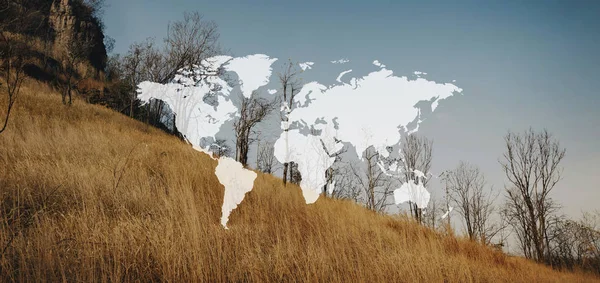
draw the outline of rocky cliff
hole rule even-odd
[[[48,24],[54,33],[53,46],[53,54],[60,54],[67,45],[69,41],[77,40],[78,41],[85,41],[90,43],[90,51],[88,57],[89,64],[92,68],[91,72],[88,70],[80,70],[81,73],[98,77],[100,76],[105,67],[107,58],[106,49],[104,43],[104,35],[102,29],[102,25],[99,20],[92,16],[92,10],[81,1],[73,0],[53,0],[48,13]]]
[[[22,40],[28,49],[32,63],[28,70],[31,76],[48,80],[60,77],[60,71],[64,66],[65,54],[70,42],[86,42],[86,59],[76,67],[79,78],[85,78],[102,79],[107,59],[107,54],[104,42],[103,26],[100,20],[94,14],[94,10],[83,0],[8,0],[6,6],[2,6],[0,10],[0,32],[7,32]]]

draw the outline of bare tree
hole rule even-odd
[[[164,82],[169,81],[173,77],[165,77],[168,75],[166,70],[170,68],[167,59],[166,51],[161,51],[157,49],[152,38],[149,38],[142,42],[137,42],[131,45],[128,52],[123,59],[124,74],[123,79],[128,82],[130,86],[129,91],[129,113],[130,117],[134,116],[135,104],[138,102],[137,97],[137,85],[143,81]],[[153,99],[146,104],[145,119],[146,123],[159,127],[162,127],[162,118],[169,113],[165,113],[165,102]]]
[[[600,211],[597,210],[593,213],[587,212],[583,213],[582,219],[579,222],[581,227],[583,227],[583,230],[580,234],[583,242],[580,254],[584,257],[586,256],[593,259],[596,266],[595,270],[600,273]]]
[[[325,172],[327,181],[325,186],[323,188],[323,194],[332,198],[353,200],[354,202],[361,203],[363,202],[362,194],[363,190],[356,178],[354,172],[356,167],[352,164],[350,160],[345,160],[342,158],[343,154],[348,151],[347,145],[345,145],[338,153],[330,154],[330,156],[335,156],[335,160],[331,167]]]
[[[301,87],[300,82],[298,78],[298,72],[296,68],[296,64],[292,63],[291,60],[286,64],[284,66],[284,71],[278,74],[281,85],[282,90],[282,94],[283,112],[281,116],[281,119],[284,124],[285,137],[286,141],[286,151],[287,149],[288,140],[289,122],[289,115],[294,107],[294,103],[293,103],[295,95],[300,91]],[[284,186],[286,185],[289,166],[289,163],[285,162],[283,165],[283,180]]]
[[[552,200],[549,194],[561,178],[561,169],[559,165],[566,152],[547,130],[537,133],[530,129],[521,134],[517,134],[510,132],[505,136],[506,151],[500,161],[503,169],[511,186],[507,190],[507,216],[513,229],[516,233],[518,241],[525,256],[534,259],[539,262],[545,261],[549,252],[549,240],[548,231],[551,224],[549,220],[558,206]]]
[[[586,212],[579,221],[571,220],[564,216],[552,217],[553,226],[548,231],[550,242],[550,256],[549,261],[552,266],[572,269],[577,267],[600,274],[600,213],[596,212],[596,215]]]
[[[440,222],[440,218],[442,215],[442,207],[435,198],[432,197],[429,204],[423,213],[423,223],[427,226],[435,230],[438,226],[439,227],[438,223]]]
[[[363,152],[364,167],[359,167],[351,165],[353,175],[356,181],[356,184],[362,189],[364,197],[364,202],[367,208],[374,211],[382,212],[390,204],[388,198],[393,194],[393,181],[391,177],[385,174],[385,172],[380,168],[378,163],[379,159],[379,154],[372,145]]]
[[[400,151],[401,155],[400,160],[400,164],[402,168],[401,182],[418,182],[416,173],[415,175],[415,170],[420,170],[426,177],[430,172],[432,156],[433,141],[430,140],[424,137],[420,137],[414,134],[412,134],[404,137],[401,143],[401,147]],[[420,223],[422,222],[422,209],[418,207],[416,203],[412,202],[409,202],[410,212],[413,217]],[[428,182],[428,178],[422,178],[421,182],[425,187]]]
[[[351,166],[344,162],[339,164],[342,165],[338,167],[337,174],[334,174],[334,180],[335,184],[334,188],[331,193],[331,198],[346,199],[351,200],[358,203],[362,203],[362,190],[358,183],[354,180]],[[334,162],[334,166],[336,165]],[[331,186],[331,184],[328,185]]]
[[[467,234],[470,240],[480,241],[484,244],[490,244],[492,239],[499,233],[502,227],[499,223],[492,223],[491,218],[495,210],[494,209],[493,203],[497,196],[492,194],[491,188],[488,190],[485,189],[486,185],[485,177],[478,167],[461,161],[455,169],[449,172],[447,178],[450,194],[450,198],[456,210],[461,216],[463,220]]]
[[[334,196],[335,184],[342,185],[343,181],[340,180],[339,176],[343,175],[344,171],[345,171],[342,164],[342,155],[349,149],[344,145],[340,151],[334,153],[330,153],[326,146],[324,141],[321,139],[320,141],[322,146],[328,157],[333,157],[335,158],[334,162],[330,168],[325,171],[326,183],[323,187],[323,194],[326,198],[329,190],[331,192],[331,196]],[[336,143],[340,143],[340,140],[334,139]],[[333,186],[334,188],[329,188]]]
[[[154,80],[161,83],[166,83],[174,77],[180,70],[185,69],[190,70],[197,67],[201,70],[206,70],[206,64],[210,64],[207,59],[220,53],[221,49],[218,42],[220,36],[218,31],[218,27],[215,22],[204,20],[203,16],[197,12],[190,13],[186,12],[182,21],[177,21],[170,25],[167,36],[164,41],[165,42],[164,61],[160,65],[156,64],[153,67],[155,75]],[[197,74],[204,77],[211,76],[216,74],[201,72]]]
[[[276,159],[274,153],[274,144],[269,142],[261,144],[257,147],[258,154],[257,152],[257,168],[260,172],[271,174],[275,171]]]
[[[24,57],[21,51],[23,46],[14,40],[4,31],[0,31],[0,44],[2,44],[0,53],[2,61],[0,69],[4,75],[4,79],[0,86],[4,84],[6,89],[7,99],[7,104],[2,126],[0,129],[0,133],[6,130],[11,112],[20,90],[22,83],[24,79],[23,68],[25,61]]]
[[[134,108],[134,104],[137,98],[137,93],[136,89],[138,84],[149,78],[144,72],[145,67],[152,58],[148,58],[147,53],[150,53],[153,48],[153,44],[151,40],[148,39],[141,43],[134,43],[130,45],[128,53],[124,56],[122,65],[124,70],[124,80],[128,81],[130,85],[129,116],[133,118]]]
[[[274,103],[258,96],[256,91],[252,93],[251,98],[241,97],[240,116],[234,121],[234,127],[236,138],[236,160],[246,166],[248,162],[248,153],[250,144],[255,141],[253,128],[267,116],[274,108]]]
[[[90,38],[82,38],[72,37],[64,43],[62,50],[61,58],[63,62],[63,71],[65,78],[62,95],[62,103],[72,105],[72,94],[73,88],[77,80],[82,75],[78,74],[78,66],[87,59],[93,45],[93,40]],[[65,100],[68,96],[68,102]]]
[[[444,208],[443,210],[444,212],[443,216],[446,222],[443,225],[445,228],[447,232],[448,232],[452,231],[451,218],[451,210],[450,201],[449,182],[448,182],[450,170],[445,170],[439,175],[440,179],[444,182]]]
[[[210,57],[220,54],[222,50],[218,42],[219,38],[218,27],[214,22],[205,20],[198,12],[187,13],[183,14],[183,19],[170,24],[162,48],[157,47],[152,37],[140,43],[133,43],[123,60],[123,65],[125,69],[122,79],[126,80],[129,84],[129,115],[133,117],[135,105],[137,101],[137,85],[143,81],[150,81],[164,84],[172,81],[179,74],[187,73],[196,82],[206,81],[208,77],[221,76],[225,73],[223,68],[214,68]],[[173,118],[162,100],[151,100],[145,107],[145,122],[161,128],[163,120]],[[175,127],[171,131],[176,132]]]
[[[119,54],[114,54],[109,56],[105,68],[105,79],[106,77],[105,86],[106,88],[105,95],[101,96],[92,97],[91,103],[97,103],[105,105],[117,111],[130,116],[133,117],[133,104],[132,97],[135,98],[133,92],[132,85],[128,78],[124,76],[127,72],[124,58]]]
[[[197,12],[190,13],[186,12],[183,19],[169,25],[167,34],[164,40],[164,46],[161,50],[155,46],[153,38],[148,38],[144,42],[132,44],[126,57],[130,69],[129,73],[141,79],[161,83],[168,83],[179,73],[183,71],[194,71],[196,82],[211,76],[220,75],[219,71],[215,73],[209,66],[212,62],[208,61],[210,57],[217,55],[222,51],[218,43],[219,35],[217,26],[214,22],[204,20],[202,15]]]
[[[39,11],[32,10],[28,9],[29,5],[24,5],[23,0],[15,0],[11,1],[0,1],[0,75],[3,75],[3,79],[0,83],[0,85],[6,89],[6,111],[1,119],[2,125],[0,129],[0,133],[6,130],[9,120],[11,112],[18,96],[24,79],[24,67],[26,63],[27,53],[27,34],[35,33],[35,31],[39,29],[41,24],[33,19],[39,16]]]

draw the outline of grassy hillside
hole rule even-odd
[[[216,162],[173,137],[104,108],[76,101],[72,107],[63,106],[58,95],[42,86],[30,84],[18,99],[8,130],[0,135],[0,281],[104,282],[109,281],[165,281],[176,282],[215,281],[411,282],[591,282],[597,279],[580,274],[562,273],[520,258],[512,257],[467,241],[437,234],[406,219],[377,215],[351,202],[320,198],[314,205],[306,205],[297,186],[282,187],[277,178],[259,173],[254,189],[231,215],[227,231],[219,223],[224,189],[213,174]],[[5,100],[0,105],[4,110]]]

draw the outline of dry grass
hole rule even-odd
[[[405,219],[376,215],[351,202],[323,199],[312,205],[305,205],[299,189],[293,186],[282,187],[279,180],[271,176],[259,174],[254,189],[231,215],[227,231],[219,225],[223,188],[213,174],[216,163],[175,138],[106,109],[76,101],[72,107],[62,106],[59,96],[42,86],[29,85],[19,98],[7,131],[0,135],[0,263],[0,281],[75,281],[79,282],[136,281],[168,281],[173,282],[220,281],[424,282],[591,282],[598,279],[581,274],[561,273],[520,258],[511,257],[470,242],[438,234]]]

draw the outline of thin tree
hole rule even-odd
[[[143,73],[143,67],[150,58],[147,58],[146,54],[153,48],[153,42],[147,39],[147,40],[141,43],[134,43],[130,45],[128,53],[123,57],[124,80],[128,81],[130,85],[129,106],[129,116],[133,118],[134,110],[134,105],[137,98],[137,93],[136,89],[138,84],[149,77]]]
[[[336,188],[331,188],[332,186],[335,187],[335,182],[339,181],[339,177],[345,171],[341,165],[342,163],[342,155],[348,151],[348,147],[344,145],[338,152],[330,153],[324,141],[321,139],[320,141],[324,151],[326,152],[327,156],[331,158],[331,157],[335,158],[333,165],[325,171],[326,183],[323,187],[323,194],[326,198],[328,196],[328,192],[331,191],[331,196],[334,196],[334,189]],[[342,142],[334,138],[336,144]],[[338,185],[342,183],[339,182]]]
[[[455,169],[449,172],[447,178],[450,197],[456,210],[461,216],[469,239],[475,241],[480,241],[484,244],[489,244],[493,238],[500,232],[501,226],[497,224],[492,223],[491,218],[494,212],[494,208],[493,203],[497,195],[493,195],[491,189],[486,190],[486,181],[483,174],[477,166],[461,161]]]
[[[168,27],[168,32],[167,36],[164,40],[165,44],[165,58],[163,66],[155,65],[156,73],[155,81],[162,83],[166,83],[174,77],[180,70],[185,69],[189,70],[196,67],[199,67],[197,75],[205,78],[209,76],[213,76],[218,74],[212,72],[208,72],[210,63],[207,59],[222,52],[221,48],[218,41],[220,37],[217,24],[213,21],[204,20],[203,16],[197,12],[185,12],[183,20],[175,22]]]
[[[298,78],[298,71],[295,64],[290,61],[284,65],[284,71],[278,74],[280,83],[281,84],[282,94],[283,112],[281,116],[281,119],[284,125],[285,138],[286,146],[286,151],[287,153],[288,142],[289,120],[289,115],[294,107],[294,101],[295,95],[299,92],[301,88],[300,81]],[[283,167],[283,180],[284,186],[286,185],[289,168],[289,162],[284,162]]]
[[[511,225],[516,233],[518,241],[525,256],[534,259],[539,262],[545,261],[549,252],[549,240],[548,231],[551,224],[549,220],[558,206],[552,200],[549,194],[561,178],[562,170],[559,165],[565,155],[566,149],[562,148],[557,140],[545,129],[536,134],[531,128],[521,134],[517,134],[510,132],[505,136],[506,151],[501,158],[500,163],[511,186],[507,190],[507,216]]]
[[[432,155],[433,141],[430,140],[424,137],[420,137],[414,134],[406,136],[402,139],[400,153],[401,153],[400,162],[402,169],[401,182],[413,182],[417,183],[417,177],[415,170],[422,172],[426,177],[430,172],[432,160]],[[418,207],[416,203],[412,202],[409,202],[409,206],[412,217],[420,223],[422,222],[422,209]],[[429,180],[428,178],[422,178],[421,182],[425,187]]]
[[[72,105],[72,92],[78,78],[81,78],[81,74],[78,74],[78,66],[88,58],[93,44],[92,38],[78,38],[74,36],[65,42],[62,51],[61,58],[63,62],[63,72],[65,79],[62,95],[62,103]],[[66,99],[68,96],[68,102]]]
[[[234,129],[236,137],[236,160],[246,166],[248,163],[248,153],[250,144],[255,141],[253,128],[267,116],[274,108],[274,103],[263,98],[260,97],[256,91],[252,93],[251,98],[241,97],[240,115],[234,122]]]
[[[362,192],[363,191],[358,181],[355,180],[354,167],[349,160],[343,160],[339,155],[329,170],[327,177],[328,182],[324,188],[326,194],[331,190],[330,197],[334,198],[351,200],[358,203],[363,203]],[[329,186],[335,186],[332,188]]]
[[[576,267],[600,274],[600,213],[596,212],[596,215],[585,211],[582,218],[578,221],[570,219],[565,216],[552,217],[554,223],[548,233],[550,240],[550,264],[557,267],[566,268],[573,270]]]
[[[0,134],[6,130],[9,121],[10,115],[24,79],[24,68],[25,60],[22,52],[23,48],[21,44],[12,38],[13,37],[3,30],[4,31],[0,31],[0,43],[2,48],[0,52],[2,63],[0,66],[0,70],[4,75],[3,81],[0,86],[4,84],[6,89],[7,101],[6,110],[1,128],[0,129]]]
[[[356,166],[351,166],[354,177],[358,186],[362,189],[364,197],[364,203],[366,208],[374,211],[381,212],[390,204],[388,199],[393,193],[393,179],[385,173],[379,166],[379,154],[372,145],[363,152],[364,166],[360,167]]]
[[[260,172],[271,174],[274,172],[276,161],[274,154],[274,147],[273,143],[268,142],[260,144],[257,148],[257,168]]]
[[[32,34],[40,28],[41,24],[34,20],[32,20],[40,16],[39,11],[31,10],[25,5],[23,0],[15,0],[11,1],[0,1],[0,73],[3,77],[0,86],[6,89],[6,109],[4,115],[0,120],[2,123],[0,127],[0,133],[5,131],[9,121],[10,115],[20,91],[24,78],[24,68],[27,56],[26,52],[28,48],[26,44],[27,38],[27,34]],[[19,36],[26,38],[18,39]]]
[[[441,208],[436,199],[432,197],[429,204],[423,213],[423,223],[427,226],[435,230],[439,227],[438,223],[440,220],[441,213]]]

